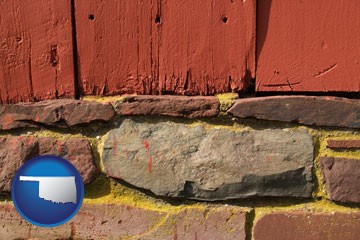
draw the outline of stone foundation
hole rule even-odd
[[[360,106],[358,101],[342,98],[294,96],[236,99],[236,95],[227,94],[213,97],[157,96],[129,96],[100,98],[90,97],[83,100],[49,100],[43,102],[0,106],[0,188],[1,192],[0,215],[0,239],[282,239],[295,236],[300,239],[353,239],[358,236],[360,209],[359,166],[360,154]],[[85,184],[85,201],[80,211],[68,224],[52,229],[46,229],[34,227],[21,218],[14,209],[10,199],[11,181],[17,169],[28,159],[41,154],[58,155],[71,161],[81,173]]]

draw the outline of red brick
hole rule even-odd
[[[165,222],[160,226],[149,236],[144,236],[139,239],[170,239],[185,240],[189,239],[202,240],[216,240],[220,239],[222,240],[245,239],[246,236],[245,231],[245,213],[233,207],[218,207],[220,208],[196,209],[187,209],[183,210],[177,214],[170,214]]]
[[[15,209],[12,204],[7,203],[3,203],[1,204],[0,205],[0,239],[25,239],[30,238],[30,231],[31,225],[19,215]]]
[[[53,228],[47,228],[37,227],[29,223],[19,215],[12,204],[6,203],[2,203],[0,206],[0,239],[36,239],[69,239],[71,236],[71,227],[69,224],[63,225]]]
[[[240,99],[228,110],[228,113],[236,117],[243,118],[253,118],[267,120],[272,120],[286,122],[294,122],[309,125],[316,125],[355,128],[360,128],[360,119],[358,115],[360,111],[360,101],[356,99],[350,99],[334,97],[293,96],[273,96],[269,97],[264,97]]]
[[[327,146],[328,148],[339,149],[353,149],[360,148],[360,140],[333,140],[331,139],[327,141]]]
[[[158,115],[180,117],[194,118],[199,117],[206,117],[217,116],[219,113],[220,104],[216,97],[209,97],[197,96],[193,97],[181,96],[130,96],[121,101],[114,103],[116,112],[120,115]]]
[[[356,159],[339,158],[327,157],[321,157],[320,160],[321,168],[324,178],[325,185],[330,198],[335,201],[346,202],[353,202],[360,203],[360,160]]]
[[[83,239],[120,239],[131,236],[146,235],[149,231],[149,235],[151,235],[152,230],[156,225],[164,220],[166,216],[165,213],[122,205],[111,204],[95,205],[83,205],[80,211],[69,224],[72,224],[72,237],[76,239],[78,238]]]
[[[87,139],[77,138],[71,138],[64,140],[60,140],[49,138],[35,138],[33,140],[38,141],[39,145],[38,153],[35,155],[42,155],[49,154],[59,156],[64,158],[70,161],[77,169],[80,173],[82,177],[84,184],[88,184],[96,178],[98,170],[95,164],[94,158],[90,144]]]
[[[66,239],[70,238],[77,239],[120,239],[124,238],[143,239],[175,239],[179,240],[196,239],[230,239],[245,239],[245,212],[236,207],[200,208],[188,208],[180,211],[167,213],[119,204],[84,204],[76,216],[69,222],[59,227],[47,229],[34,227],[21,218],[14,208],[12,204],[1,203],[0,206],[0,239],[32,238],[49,239]]]
[[[360,29],[360,2],[343,0],[303,0],[299,1],[279,0],[258,0],[257,24],[257,56],[256,87],[258,91],[333,92],[360,92],[360,79],[359,56],[356,50],[360,43],[360,38],[355,37],[354,29]],[[343,117],[348,115],[338,115]]]
[[[253,236],[254,240],[277,240],[281,239],[304,240],[320,240],[324,239],[329,240],[355,240],[359,238],[360,234],[360,213],[314,213],[292,212],[287,213],[285,212],[279,212],[266,215],[260,218],[255,224],[253,231]]]
[[[175,239],[179,240],[196,239],[230,239],[245,239],[245,213],[237,208],[233,207],[206,208],[202,209],[196,208],[190,208],[171,213],[160,212],[142,209],[141,207],[137,208],[124,205],[105,204],[103,205],[87,205],[83,207],[79,213],[70,224],[73,224],[73,238],[119,239],[127,237],[131,237],[135,239]]]

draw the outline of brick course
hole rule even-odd
[[[327,141],[327,146],[328,148],[337,149],[360,149],[360,140],[355,139],[343,140],[337,140],[331,139]]]
[[[278,240],[282,239],[305,240],[320,240],[324,239],[331,240],[356,240],[360,235],[360,213],[315,213],[293,212],[280,212],[268,214],[262,217],[255,223],[253,233],[253,240]]]
[[[226,240],[239,239],[245,239],[245,218],[246,212],[237,207],[209,207],[205,208],[191,207],[178,211],[168,213],[154,210],[151,210],[119,204],[85,204],[74,218],[69,222],[59,227],[53,228],[39,228],[29,224],[23,219],[19,215],[11,204],[2,203],[0,206],[0,239],[99,239],[121,239],[125,238],[140,239],[176,239],[180,240],[195,239],[222,239]]]

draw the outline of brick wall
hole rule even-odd
[[[1,192],[0,215],[0,239],[338,239],[356,239],[359,234],[360,222],[359,151],[360,105],[358,100],[329,97],[287,96],[238,99],[236,94],[227,94],[214,97],[155,96],[89,97],[83,100],[51,100],[35,103],[3,105],[0,110],[0,188]],[[19,166],[30,158],[40,154],[52,154],[64,157],[73,163],[80,172],[86,185],[84,203],[78,214],[68,223],[60,227],[49,229],[39,228],[29,224],[16,213],[10,198],[11,180]],[[313,105],[309,111],[309,101]]]

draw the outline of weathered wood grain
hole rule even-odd
[[[49,0],[45,1],[35,0],[2,0],[0,3],[0,103],[6,103],[23,102],[62,97],[74,97],[74,90],[73,52],[72,43],[71,8],[70,0]]]
[[[154,57],[152,53],[153,49],[153,32],[156,27],[152,10],[154,7],[154,1],[145,1],[141,0],[129,1],[102,1],[98,0],[86,1],[76,0],[75,5],[79,71],[80,81],[80,86],[84,95],[108,95],[128,93],[149,94],[153,93],[156,88],[156,82],[157,72]]]
[[[207,95],[222,92],[228,92],[242,90],[247,87],[251,76],[255,75],[255,18],[256,4],[253,0],[243,1],[236,0],[230,1],[211,1],[207,0],[197,1],[188,0],[180,1],[162,1],[161,12],[160,51],[159,87],[161,92],[191,95]]]
[[[250,79],[255,73],[255,0],[241,1],[237,0],[221,1],[201,0],[197,1],[187,0],[182,1],[172,0],[166,0],[103,1],[97,0],[87,1],[75,0],[75,8],[80,84],[83,94],[88,95],[94,94],[109,95],[128,93],[149,94],[211,95],[216,93],[242,90],[247,87]]]
[[[312,91],[319,92],[360,92],[360,52],[359,48],[360,42],[360,36],[357,31],[360,27],[360,1],[339,0],[335,1],[321,0],[316,1],[308,0],[297,1],[275,0],[258,0],[257,31],[257,70],[256,87],[257,91],[301,91],[308,92]]]

